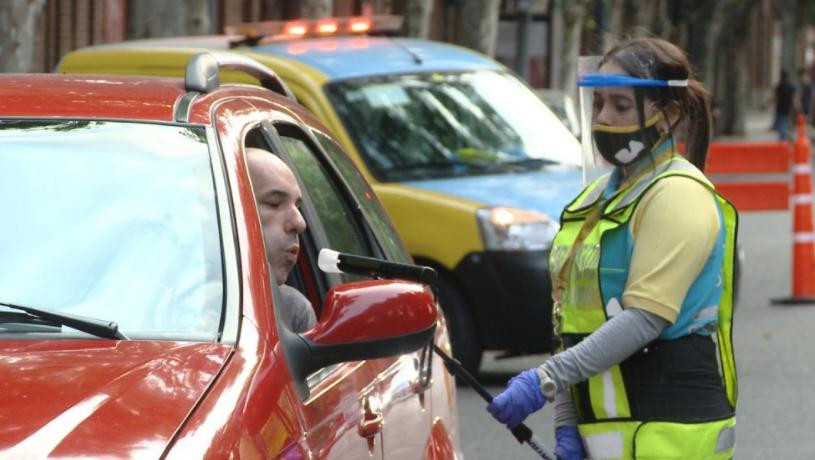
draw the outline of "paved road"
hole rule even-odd
[[[743,212],[740,223],[739,240],[746,254],[740,301],[736,312],[734,337],[740,385],[740,396],[738,408],[737,459],[815,459],[815,336],[815,305],[797,306],[778,306],[771,303],[772,299],[790,296],[791,224],[790,212]],[[469,388],[459,387],[458,396],[462,449],[467,459],[534,459],[539,458],[526,446],[519,445],[504,428],[491,420],[484,410],[484,402]],[[545,355],[497,361],[490,355],[485,359],[481,377],[493,394],[499,392],[509,377],[542,361]],[[553,448],[552,421],[552,407],[548,407],[528,418],[528,425],[547,444]]]

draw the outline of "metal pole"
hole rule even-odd
[[[492,402],[493,396],[461,365],[459,361],[448,355],[434,343],[432,345],[434,353],[441,357],[450,372],[460,377],[471,387],[488,403]],[[541,442],[525,424],[522,423],[510,429],[510,430],[519,443],[523,444],[525,441],[543,460],[558,460],[557,456]]]

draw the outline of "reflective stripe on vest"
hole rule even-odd
[[[722,420],[699,423],[681,423],[657,421],[642,422],[634,421],[617,421],[580,425],[579,430],[584,442],[588,458],[595,460],[684,460],[688,459],[701,460],[726,460],[733,457],[735,450],[735,416]]]

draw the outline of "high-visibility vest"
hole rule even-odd
[[[730,409],[727,415],[716,418],[689,421],[685,418],[652,420],[638,419],[636,413],[632,414],[632,406],[621,365],[628,360],[570,388],[580,422],[578,426],[591,459],[728,459],[733,456],[737,384],[735,362],[732,346],[733,274],[737,217],[735,208],[715,190],[704,174],[681,156],[668,154],[663,161],[645,167],[653,169],[606,199],[603,195],[610,176],[603,176],[592,183],[562,212],[560,232],[555,237],[550,255],[550,269],[555,287],[559,284],[558,276],[566,258],[571,265],[561,285],[553,316],[557,332],[567,348],[601,327],[609,318],[606,308],[622,296],[622,292],[610,293],[602,290],[604,274],[600,264],[605,244],[609,245],[613,235],[627,225],[643,194],[660,179],[678,175],[690,178],[710,189],[719,209],[724,233],[724,256],[721,262],[721,293],[715,330],[716,346],[719,355],[721,382]],[[594,206],[602,206],[599,217],[589,233],[572,248]],[[668,340],[666,344],[679,343]]]

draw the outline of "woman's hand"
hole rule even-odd
[[[505,391],[494,397],[492,402],[487,406],[487,410],[495,419],[511,428],[520,424],[530,414],[544,407],[546,401],[540,389],[540,381],[535,368],[524,371],[510,380]]]
[[[581,437],[576,426],[561,426],[556,429],[555,435],[556,439],[556,444],[555,453],[560,460],[583,460],[586,456]]]

